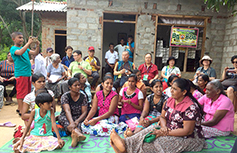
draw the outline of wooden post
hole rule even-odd
[[[158,40],[157,39],[157,34],[158,24],[157,26],[158,20],[158,15],[156,15],[156,18],[155,23],[156,21],[155,26],[155,33],[154,46],[154,51],[153,56],[154,54],[153,58],[154,56],[153,61],[154,65],[155,64],[156,54],[157,45],[156,47],[157,43]]]
[[[172,54],[172,47],[170,45],[169,50],[169,58]]]
[[[207,17],[204,21],[204,25],[203,34],[202,46],[201,51],[201,59],[204,55],[205,51],[205,47],[206,35],[206,27],[208,19]]]
[[[172,54],[172,47],[170,45],[169,50],[169,58]],[[174,27],[174,25],[171,26]]]
[[[136,54],[135,53],[137,49],[136,46],[137,42],[136,44],[136,38],[137,26],[138,14],[136,14],[135,28],[134,37],[134,46],[133,59],[133,63],[135,63],[135,56]]]
[[[104,66],[106,64],[104,60],[103,59],[103,55],[104,57],[103,52],[103,34],[104,30],[103,32],[104,26],[104,14],[103,12],[101,19],[101,54],[100,54],[102,61],[102,66],[100,67],[102,67],[100,72],[100,76],[104,77],[103,76],[104,71],[102,70],[104,70],[103,67],[103,63],[105,63]]]
[[[187,63],[188,53],[188,48],[186,48],[185,51],[185,56],[184,61],[183,72],[186,72],[187,67]]]
[[[186,48],[185,51],[185,56],[184,61],[183,72],[186,72],[187,67],[187,63],[188,53],[188,48]],[[190,26],[187,27],[190,28]]]
[[[33,36],[33,29],[34,15],[34,0],[32,0],[32,15],[31,28],[31,36]]]

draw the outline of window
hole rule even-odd
[[[156,18],[156,37],[154,49],[155,50],[154,55],[155,53],[155,62],[158,67],[159,71],[160,70],[165,66],[167,65],[167,60],[170,56],[174,56],[176,60],[176,64],[175,65],[183,72],[195,72],[196,70],[199,66],[199,62],[200,58],[204,55],[205,49],[204,47],[206,35],[206,24],[208,17],[187,16],[175,15],[157,15]],[[197,48],[177,47],[173,47],[169,46],[171,29],[172,27],[191,28],[198,28],[199,30],[198,40],[197,44]]]

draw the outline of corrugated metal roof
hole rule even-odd
[[[34,11],[50,12],[66,12],[67,10],[67,4],[65,3],[56,2],[52,3],[44,2],[34,2]],[[18,10],[27,11],[31,11],[32,9],[32,2],[29,2],[15,9]]]

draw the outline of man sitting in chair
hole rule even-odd
[[[129,53],[128,51],[124,51],[122,54],[122,61],[118,61],[115,65],[114,70],[114,80],[115,80],[113,84],[113,85],[117,90],[120,87],[124,86],[123,85],[127,80],[127,76],[130,75],[135,68],[135,64],[127,59],[129,59]]]
[[[91,89],[94,90],[95,90],[96,84],[99,78],[100,77],[98,72],[100,69],[100,62],[98,58],[94,56],[95,51],[93,46],[90,46],[88,49],[88,53],[89,55],[83,58],[83,60],[89,63],[90,63],[90,65],[92,68],[92,73],[93,74],[89,75],[93,77],[93,80],[91,84]]]

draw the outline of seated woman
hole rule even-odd
[[[78,79],[79,79],[80,85],[81,85],[80,92],[86,95],[88,106],[91,105],[92,97],[90,84],[86,84],[86,80],[87,81],[84,75],[80,73],[77,73],[73,76]]]
[[[225,67],[225,68],[222,74],[222,84],[224,88],[224,90],[227,90],[227,95],[234,104],[236,103],[235,100],[235,96],[234,92],[237,91],[237,55],[234,55],[231,59],[231,61],[233,65],[233,67],[231,68]]]
[[[174,81],[179,78],[177,75],[171,75],[168,79],[168,85],[170,86],[163,91],[164,93],[165,94],[169,97],[171,97],[171,87]]]
[[[194,98],[198,100],[200,98],[205,94],[198,86],[194,85],[194,83],[192,81],[188,80],[190,88],[190,92],[191,92]]]
[[[30,117],[30,112],[34,109],[39,107],[36,105],[35,104],[36,92],[41,89],[45,88],[45,79],[44,75],[40,73],[37,73],[32,75],[32,84],[34,87],[34,89],[31,93],[27,94],[23,100],[23,104],[21,117],[25,122],[26,123]],[[55,112],[56,110],[54,98],[54,93],[50,90],[48,90],[48,93],[53,97],[53,101],[52,103],[54,110]]]
[[[206,86],[208,83],[210,81],[208,76],[206,75],[202,75],[198,76],[198,86],[205,94],[206,90]]]
[[[14,75],[14,63],[10,52],[8,52],[7,57],[7,59],[3,61],[0,62],[0,85],[3,85],[4,87],[4,96],[6,99],[6,100],[7,103],[4,104],[10,104],[14,101],[12,101],[12,97],[16,94],[16,81]],[[10,94],[8,95],[6,91],[6,86],[8,85],[10,84],[14,85],[14,87]]]
[[[48,65],[47,70],[47,80],[46,85],[47,89],[49,89],[53,91],[56,98],[58,98],[58,103],[60,102],[60,98],[62,94],[62,90],[61,85],[64,81],[63,79],[64,79],[66,75],[65,72],[63,65],[59,62],[61,62],[60,55],[58,54],[53,54],[51,55],[52,63]]]
[[[172,75],[176,75],[180,78],[181,77],[181,73],[179,68],[175,66],[175,58],[171,56],[171,57],[168,58],[167,62],[167,66],[165,66],[162,68],[161,75],[163,78],[165,82],[164,83],[163,87],[167,88],[168,87],[167,82],[168,82],[168,78]]]
[[[134,70],[133,71],[133,75],[134,73],[137,77],[137,80],[136,87],[142,92],[144,97],[146,97],[146,91],[147,93],[146,86],[141,79],[141,74],[140,70],[136,69]],[[126,81],[122,88],[128,87],[128,81]]]
[[[143,102],[144,98],[143,94],[136,86],[137,80],[137,76],[134,74],[130,74],[128,77],[128,87],[124,88],[121,89],[119,95],[119,101],[118,103],[121,107],[122,105],[121,111],[121,115],[119,119],[121,122],[125,122],[125,121],[130,119],[134,117],[140,118],[141,112],[143,108]]]
[[[152,125],[156,125],[154,123],[158,122],[160,119],[160,117],[163,105],[169,97],[166,95],[162,93],[163,89],[162,82],[161,80],[156,79],[152,81],[150,85],[153,92],[151,95],[147,96],[146,100],[145,101],[144,108],[141,115],[140,119],[139,124],[135,130],[134,133],[128,128],[127,129],[124,133],[124,137],[130,136],[146,128],[152,124]]]
[[[97,136],[109,136],[110,132],[114,127],[118,132],[120,134],[121,134],[126,130],[127,124],[123,123],[118,124],[119,120],[119,117],[117,116],[118,112],[117,106],[118,102],[118,97],[116,92],[112,91],[113,84],[113,80],[112,77],[106,76],[104,78],[102,83],[103,89],[96,93],[96,95],[95,95],[92,103],[92,107],[89,113],[84,121],[81,126],[83,133],[89,134]],[[99,108],[99,113],[98,117],[93,117],[96,113],[98,108]]]
[[[199,102],[203,107],[203,109],[206,115],[205,116],[205,121],[201,124],[203,125],[202,127],[205,138],[209,138],[215,136],[226,136],[230,134],[230,132],[234,130],[234,108],[232,103],[228,97],[226,97],[226,95],[220,82],[220,81],[216,80],[212,80],[212,81],[208,83],[206,89],[206,93],[203,97],[198,100]]]
[[[189,84],[187,80],[181,78],[174,81],[171,91],[172,93],[172,97],[168,99],[163,108],[160,119],[161,130],[156,129],[160,125],[152,125],[145,129],[137,133],[130,137],[123,139],[113,130],[110,135],[111,145],[114,148],[115,152],[141,153],[146,152],[160,152],[164,153],[168,152],[173,153],[179,153],[185,151],[201,151],[205,144],[205,140],[202,134],[202,129],[200,125],[201,121],[201,115],[199,106],[197,101],[190,92]],[[143,141],[145,136],[151,131],[156,135],[156,139],[151,143],[147,143]]]
[[[96,88],[95,93],[96,93],[101,90],[103,90],[103,88],[102,84],[99,84]],[[107,76],[111,76],[109,77],[113,78],[113,76],[111,72],[108,72],[104,75]],[[112,90],[116,92],[116,88],[112,87]]]
[[[59,124],[63,126],[66,131],[66,132],[71,134],[72,140],[71,146],[73,147],[77,147],[76,146],[79,141],[83,141],[87,138],[81,133],[81,123],[84,119],[86,117],[87,111],[87,103],[85,95],[79,92],[81,86],[78,79],[76,78],[71,78],[68,82],[69,88],[71,90],[67,92],[62,95],[61,99],[62,111],[58,119]]]
[[[204,55],[202,59],[199,62],[202,66],[197,69],[195,74],[194,77],[194,81],[196,84],[198,76],[201,75],[206,75],[208,76],[210,80],[212,80],[216,78],[216,74],[215,69],[210,66],[212,62],[212,60],[208,55]]]

